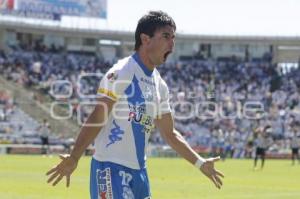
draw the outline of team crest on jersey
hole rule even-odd
[[[97,174],[97,184],[99,196],[100,199],[113,199],[112,184],[111,177],[111,173],[110,168],[106,168],[103,170],[98,169],[96,172]]]
[[[110,73],[107,75],[107,79],[112,82],[115,81],[118,77],[118,76],[115,72],[111,72],[113,73]]]
[[[153,101],[153,97],[152,90],[147,86],[146,85],[144,95],[144,99],[147,101]]]

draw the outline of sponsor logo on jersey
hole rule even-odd
[[[129,114],[128,121],[132,121],[136,123],[138,123],[144,126],[144,132],[147,133],[151,133],[152,129],[154,129],[154,122],[152,117],[148,115],[145,114],[146,110],[145,104],[143,104],[138,106],[130,105],[129,106],[130,111]]]
[[[111,134],[110,132],[109,138],[110,142],[106,145],[106,147],[111,146],[109,145],[116,143],[114,142],[120,141],[122,140],[122,136],[124,133],[124,132],[116,122],[114,119],[113,122],[114,128],[111,129]]]
[[[110,168],[106,168],[103,170],[98,169],[96,172],[97,173],[96,180],[97,178],[97,183],[98,191],[100,199],[113,199],[112,184],[111,177],[111,173]]]
[[[155,83],[150,80],[146,79],[142,77],[140,80],[142,81],[140,82],[143,82],[149,85],[154,86],[155,86]]]

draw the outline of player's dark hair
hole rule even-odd
[[[138,22],[138,24],[135,33],[135,50],[138,50],[141,45],[142,44],[140,35],[143,33],[151,37],[153,37],[156,30],[160,28],[168,25],[175,29],[176,31],[176,25],[173,19],[166,13],[162,11],[149,11],[149,13],[148,13],[141,18]]]

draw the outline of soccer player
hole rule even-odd
[[[49,152],[50,147],[49,144],[50,125],[49,124],[47,121],[47,119],[44,119],[42,124],[36,129],[40,134],[40,137],[42,145],[41,153],[44,154],[48,154]]]
[[[299,150],[300,144],[300,140],[297,134],[297,127],[293,127],[293,136],[291,138],[291,145],[290,143],[291,147],[292,155],[291,154],[292,161],[292,165],[296,164],[295,163],[295,159],[297,159],[299,162],[300,164]]]
[[[272,130],[270,125],[268,125],[263,128],[260,128],[256,129],[256,136],[257,136],[255,140],[256,150],[254,161],[254,170],[257,170],[257,163],[259,156],[261,159],[261,167],[259,168],[263,169],[265,161],[265,153],[267,149],[270,145],[271,141],[268,137],[268,135],[271,131]]]
[[[142,199],[151,197],[148,177],[145,164],[146,158],[145,151],[150,133],[155,125],[159,130],[162,136],[168,144],[189,162],[194,165],[206,176],[212,181],[217,188],[221,188],[223,174],[214,168],[214,163],[220,159],[219,157],[205,159],[201,157],[188,145],[179,132],[174,129],[174,123],[169,103],[169,94],[168,87],[155,68],[164,63],[174,47],[176,26],[172,18],[162,11],[150,11],[139,20],[135,34],[135,53],[131,56],[125,58],[116,63],[105,75],[101,81],[98,91],[99,97],[98,103],[85,124],[82,128],[70,155],[61,155],[61,162],[46,173],[49,177],[48,182],[56,185],[65,175],[67,187],[70,183],[70,176],[76,168],[82,154],[89,144],[95,140],[95,152],[91,161],[90,182],[90,195],[91,199],[102,198],[133,198]]]

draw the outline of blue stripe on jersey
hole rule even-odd
[[[133,121],[131,121],[132,126],[132,130],[134,135],[135,144],[137,157],[138,159],[139,165],[141,169],[145,167],[145,163],[144,159],[145,153],[145,135],[143,131],[144,130],[144,126],[137,122]],[[140,87],[139,86],[138,81],[135,75],[134,76],[132,82],[129,86],[125,91],[125,93],[128,97],[127,99],[129,106],[136,106],[145,105],[145,101]]]
[[[134,59],[142,69],[146,75],[150,77],[151,75],[152,77],[153,70],[148,69],[143,63],[140,58],[138,54],[139,53],[134,53],[132,57],[134,58]]]

